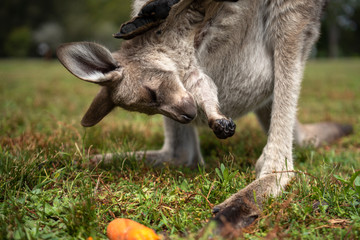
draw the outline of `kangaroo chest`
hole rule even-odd
[[[253,5],[247,3],[246,7],[251,9],[245,9],[239,4],[235,9],[232,5],[231,11],[226,9],[226,4],[223,10],[219,13],[219,17],[213,21],[206,31],[206,33],[201,45],[198,49],[198,59],[205,72],[211,77],[216,84],[218,89],[218,96],[222,112],[228,116],[235,118],[247,113],[270,99],[273,91],[273,60],[271,48],[270,49],[261,11],[255,4]]]

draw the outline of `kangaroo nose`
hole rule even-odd
[[[182,113],[180,114],[180,118],[179,120],[183,123],[188,123],[190,122],[196,117],[197,113],[197,108],[195,102],[192,97],[187,97],[183,99],[180,105],[180,108]]]

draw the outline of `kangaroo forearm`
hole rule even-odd
[[[221,118],[225,118],[225,116],[220,112],[219,107],[219,102],[217,94],[217,88],[212,79],[202,72],[198,70],[194,70],[187,79],[184,84],[186,88],[192,93],[195,100],[197,104],[205,114],[208,120],[214,119],[213,120]]]

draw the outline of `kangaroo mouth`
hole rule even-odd
[[[185,112],[183,111],[179,113],[178,111],[166,111],[162,110],[161,113],[161,114],[174,120],[178,122],[183,124],[187,124],[194,120],[195,119],[197,115],[197,111],[194,110]]]
[[[187,124],[188,123],[189,123],[196,118],[196,114],[181,114],[177,121],[181,123]]]
[[[160,112],[164,115],[180,123],[187,124],[194,120],[196,118],[198,109],[197,110],[197,105],[191,95],[187,95],[189,96],[184,97],[179,101],[175,104],[170,104],[161,106],[160,108]]]

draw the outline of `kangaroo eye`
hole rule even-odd
[[[157,102],[157,96],[155,91],[147,87],[146,88],[149,93],[150,97],[150,98],[152,102]]]

